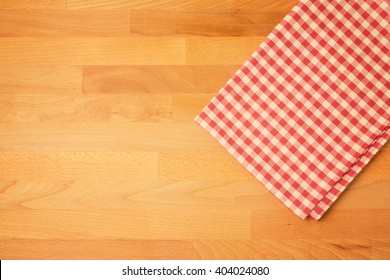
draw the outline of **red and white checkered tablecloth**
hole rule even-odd
[[[301,218],[311,217],[319,219],[368,162],[390,137],[390,14],[390,2],[386,0],[303,0],[289,13],[195,119],[205,129],[236,159],[284,204]]]

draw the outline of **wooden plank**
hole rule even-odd
[[[26,36],[35,37],[68,36],[98,36],[102,37],[129,36],[130,32],[130,11],[114,10],[61,10],[39,9],[41,10],[24,9],[14,10],[0,10],[0,37],[15,37]]]
[[[156,65],[185,64],[185,39],[178,37],[174,38],[154,37],[150,38],[146,37],[74,37],[60,37],[56,38],[50,37],[2,37],[0,40],[0,64],[45,65],[122,65],[127,64]]]
[[[66,8],[66,6],[67,0],[22,0],[24,1],[16,0],[1,0],[0,3],[0,9],[61,9]]]
[[[293,239],[271,240],[196,240],[192,242],[185,240],[143,240],[0,240],[0,259],[7,259],[135,259],[232,259],[324,259],[388,259],[390,254],[390,239],[384,239],[308,239],[295,240]]]
[[[83,67],[83,93],[90,93],[175,93],[177,92],[182,93],[215,92],[220,89],[229,78],[238,68],[237,66],[218,66],[214,65],[210,66],[164,65],[155,66],[151,65],[147,66],[87,66]]]
[[[304,259],[336,260],[341,259],[381,259],[385,260],[390,258],[390,239],[365,239],[358,238],[354,239],[269,239],[247,240],[194,240],[194,259],[237,259],[246,260],[251,259],[255,260],[262,259],[281,259],[285,260]]]
[[[211,65],[240,65],[245,62],[265,38],[266,37],[188,37],[186,40],[186,63],[190,65],[206,64]]]
[[[252,176],[252,180],[250,180],[244,184],[237,185],[235,191],[236,194],[235,199],[235,207],[239,209],[246,209],[253,210],[257,209],[268,210],[284,210],[286,215],[290,214],[288,209],[267,189],[262,185],[262,183]]]
[[[131,209],[190,210],[207,209],[211,211],[218,209],[233,210],[235,203],[235,190],[241,182],[229,181],[156,181],[152,180],[155,173],[151,166],[146,166],[150,171],[150,179],[138,181],[127,180],[125,175],[114,171],[111,177],[107,171],[104,180],[105,181],[94,179],[91,175],[90,180],[64,180],[60,170],[58,170],[58,181],[52,178],[39,180],[24,179],[24,177],[34,177],[34,175],[25,176],[21,173],[18,180],[0,180],[0,209],[73,209]],[[56,168],[61,169],[57,161],[53,167],[38,165],[41,175],[36,177],[54,177],[46,174],[54,172]],[[119,163],[122,167],[123,173],[127,162],[123,160]],[[80,164],[80,170],[86,165]],[[16,161],[9,160],[9,165]],[[135,166],[132,170],[127,171],[134,173]],[[11,174],[15,168],[10,170]]]
[[[9,259],[20,259],[39,260],[46,259],[50,260],[54,259],[65,260],[70,259],[81,260],[123,260],[128,259],[141,260],[180,259],[192,259],[192,242],[184,240],[148,240],[143,239],[139,240],[0,240],[0,257],[2,260]]]
[[[199,210],[195,211],[191,210],[187,211],[155,210],[135,209],[137,210],[85,210],[81,211],[59,210],[0,210],[0,239],[55,239],[68,240],[77,239],[81,240],[96,239],[159,239],[170,240],[193,239],[225,238],[248,239],[250,234],[249,212],[220,210],[208,211]]]
[[[60,152],[56,151],[50,152],[28,152],[17,151],[13,152],[0,152],[0,167],[1,179],[9,181],[18,180],[100,180],[130,180],[157,179],[157,154],[154,152],[89,152],[85,151],[65,152]],[[10,184],[6,182],[4,188]]]
[[[204,36],[267,36],[273,29],[285,16],[286,12],[242,10],[225,9],[193,10],[170,10],[138,9],[136,10],[131,10],[131,34],[138,35],[153,35],[157,36],[176,35],[180,35],[187,36],[191,35]]]
[[[194,209],[242,209],[251,210],[255,209],[272,210],[286,210],[284,206],[265,188],[255,179],[245,181],[241,180],[233,181],[193,181],[189,180],[177,181],[134,181],[128,180],[125,174],[126,170],[115,172],[110,176],[108,172],[101,175],[104,181],[96,181],[92,175],[85,177],[74,174],[75,180],[80,178],[84,180],[69,181],[70,173],[56,179],[51,174],[55,173],[55,168],[63,168],[59,164],[49,167],[41,165],[37,175],[23,173],[19,174],[28,178],[42,178],[42,180],[27,180],[12,174],[12,178],[18,181],[0,180],[0,208],[5,209],[98,209]],[[354,188],[350,189],[348,197],[354,196],[350,199],[344,198],[334,205],[335,212],[341,209],[386,209],[388,205],[388,185],[372,185],[369,189],[363,188],[354,194]],[[88,177],[93,181],[84,181]],[[118,181],[119,176],[124,179]],[[121,164],[125,166],[125,161]],[[365,199],[366,195],[370,199]]]
[[[195,123],[180,124],[164,122],[159,123],[145,122],[123,123],[84,123],[6,123],[0,124],[0,151],[56,151],[60,150],[67,151],[131,151],[188,150],[212,150],[219,146],[208,134]]]
[[[159,153],[159,160],[158,165],[159,171],[159,179],[164,180],[250,180],[254,177],[246,171],[242,166],[221,147],[219,147],[212,151],[163,151]]]
[[[320,239],[325,237],[331,239],[336,238],[345,239],[362,238],[362,239],[369,238],[390,238],[390,234],[389,230],[390,224],[390,209],[356,209],[350,210],[338,209],[336,211],[332,208],[319,221],[307,219],[303,220],[299,219],[290,211],[286,214],[287,209],[279,210],[268,210],[266,209],[252,210],[251,225],[253,239],[261,239],[265,238],[278,239]]]
[[[212,1],[206,0],[183,0],[179,1],[173,0],[152,0],[154,1],[146,0],[68,0],[67,3],[68,8],[74,9],[87,8],[114,9],[112,8],[150,8],[173,9],[206,9],[215,8],[238,9],[250,9],[257,10],[282,9],[288,12],[297,2],[297,0],[219,0]]]
[[[69,94],[0,94],[0,123],[38,123],[61,123],[84,122],[117,122],[121,123],[136,122],[156,122],[171,121],[172,117],[172,98],[171,94],[112,94],[108,95],[94,94],[83,95]],[[27,83],[23,91],[28,91]],[[37,91],[41,86],[37,86]],[[19,89],[14,92],[20,92]]]
[[[202,110],[211,100],[216,94],[219,89],[212,93],[208,94],[202,93],[196,93],[190,94],[192,93],[180,94],[173,94],[173,106],[172,110],[173,118],[175,122],[193,122],[195,117],[199,114]]]
[[[76,94],[81,93],[82,83],[82,74],[81,67],[75,66],[32,66],[10,65],[0,65],[0,99],[2,94],[38,93],[39,94],[51,93],[60,94]]]

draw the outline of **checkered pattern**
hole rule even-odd
[[[382,0],[303,0],[291,11],[195,119],[204,128],[235,158],[283,203],[302,219],[310,216],[318,220],[353,179],[390,137],[390,82],[389,1]]]
[[[349,171],[345,173],[329,192],[325,196],[313,210],[310,214],[311,217],[318,220],[322,217],[322,216],[336,200],[347,187],[349,183],[353,180],[375,155],[386,142],[390,137],[390,128],[388,127],[379,138],[374,141],[370,147],[355,164],[351,167]]]

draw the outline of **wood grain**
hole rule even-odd
[[[287,13],[297,2],[296,0],[290,1],[292,0],[217,0],[213,1],[203,0],[184,0],[180,1],[174,0],[152,0],[154,1],[146,0],[67,0],[67,8],[100,8],[104,9],[123,8],[134,8],[138,9],[143,8],[179,9],[205,9],[216,8],[239,9],[241,8],[257,10],[262,9],[283,9]]]
[[[111,177],[107,171],[104,177],[100,175],[100,181],[98,177],[94,180],[91,173],[89,177],[66,174],[60,172],[60,168],[69,169],[69,165],[62,161],[62,166],[57,160],[51,168],[40,165],[42,172],[41,179],[32,179],[32,175],[24,173],[19,176],[23,180],[6,180],[0,181],[0,209],[72,209],[77,210],[84,209],[128,209],[185,210],[196,211],[201,208],[213,211],[217,209],[229,211],[235,207],[236,188],[247,182],[227,181],[160,181],[151,179],[147,180],[138,175],[139,180],[131,180],[131,175],[135,178],[136,168],[125,162],[117,162],[118,169],[122,169],[123,175],[120,171],[112,172]],[[139,159],[132,161],[148,168],[147,163]],[[58,170],[58,178],[52,178],[48,172]],[[99,163],[95,163],[96,171],[98,171]],[[126,170],[132,174],[125,175]]]
[[[190,65],[202,65],[206,64],[211,65],[241,65],[254,51],[264,39],[264,37],[198,37],[186,37],[186,63]]]
[[[27,180],[102,180],[115,178],[119,180],[130,180],[157,179],[157,153],[153,152],[139,152],[135,151],[127,152],[108,152],[86,151],[64,152],[66,151],[54,152],[23,152],[19,151],[13,152],[7,151],[5,152],[0,152],[0,171],[4,180],[11,181],[20,179]],[[5,183],[6,188],[10,183]]]
[[[390,214],[390,209],[350,209],[346,210],[342,209],[336,209],[332,208],[318,221],[308,219],[304,221],[296,219],[295,215],[291,211],[288,216],[284,212],[285,209],[281,210],[272,210],[264,209],[252,210],[251,223],[252,238],[265,239],[269,238],[278,239],[285,239],[289,238],[296,239],[318,239],[322,236],[329,238],[388,238],[389,234],[390,219],[386,219]],[[280,228],[286,228],[286,231],[281,231]]]
[[[218,91],[236,70],[239,66],[222,66],[210,65],[212,66],[202,65],[191,66],[183,65],[168,65],[155,66],[152,65],[148,66],[87,66],[83,67],[83,92],[86,93],[183,93],[200,93],[198,92],[213,93]]]
[[[165,180],[248,180],[253,177],[236,161],[220,147],[218,147],[213,151],[163,151],[159,153],[159,178]]]
[[[318,259],[322,260],[333,259],[390,259],[390,239],[365,239],[359,238],[357,239],[264,239],[242,240],[197,240],[193,242],[194,250],[194,259],[242,259],[246,260],[269,259],[288,259]]]
[[[59,94],[76,94],[81,92],[82,84],[82,72],[81,67],[73,66],[40,66],[4,65],[0,65],[0,97],[4,100],[3,94],[22,94],[26,93],[33,94],[43,94],[48,93]]]
[[[172,110],[173,118],[175,122],[193,122],[195,117],[210,101],[215,95],[215,93],[205,94],[207,93],[196,93],[190,94],[189,92],[185,94],[173,94],[172,105],[173,106]]]
[[[278,23],[282,20],[286,13],[284,12],[268,12],[241,10],[230,10],[226,9],[220,10],[184,10],[178,11],[143,9],[131,10],[131,34],[138,35],[182,35],[187,36],[191,35],[208,36],[267,36]]]
[[[107,65],[142,64],[151,65],[184,64],[185,60],[185,43],[184,38],[173,38],[155,37],[151,38],[141,37],[136,38],[132,37],[108,37],[104,38],[96,37],[91,38],[75,37],[61,37],[57,38],[47,37],[0,37],[0,64],[11,65],[17,64],[24,65]]]
[[[32,10],[23,9],[19,10],[0,10],[0,37],[20,37],[24,36],[29,37],[74,36],[100,36],[104,37],[113,36],[130,36],[130,11],[114,10],[106,11],[96,10],[70,10],[46,9]]]
[[[0,210],[0,239],[37,239],[41,240],[50,239],[59,239],[68,240],[77,239],[81,240],[96,239],[156,239],[169,240],[173,238],[178,239],[207,239],[216,237],[220,239],[239,238],[248,239],[250,235],[250,214],[246,211],[228,211],[224,210],[204,211],[188,211],[182,210],[178,211],[145,209],[127,210],[53,210]]]
[[[61,9],[66,8],[67,0],[22,0],[24,1],[16,0],[1,0],[0,3],[0,8],[3,9],[57,9]]]
[[[88,151],[153,151],[198,150],[213,150],[218,144],[214,141],[210,141],[209,135],[194,123],[190,124],[180,124],[164,122],[162,123],[142,122],[126,123],[104,123],[100,122],[92,125],[84,122],[82,123],[36,123],[32,125],[29,123],[8,123],[0,124],[0,150],[25,151]]]
[[[50,86],[45,84],[31,87],[31,92],[37,91],[38,94],[0,94],[0,123],[48,123],[97,122],[113,122],[118,123],[141,122],[170,122],[172,119],[172,95],[163,93],[146,95],[142,94],[112,94],[108,95],[92,94],[85,95],[73,94],[40,94],[40,88],[50,90]],[[10,89],[6,92],[30,92],[27,85]],[[53,87],[58,86],[54,82]],[[52,92],[62,92],[56,90]],[[77,92],[80,93],[80,87]]]
[[[146,240],[144,239],[136,240],[40,240],[0,240],[0,259],[48,259],[65,260],[69,259],[88,260],[112,260],[139,259],[155,260],[156,259],[192,259],[192,242],[184,240]]]
[[[307,239],[295,240],[291,239],[279,240],[246,240],[197,240],[193,242],[185,240],[60,240],[0,240],[1,249],[0,258],[19,259],[193,259],[254,259],[348,259],[389,259],[390,251],[390,239]]]
[[[295,4],[296,0],[61,0],[0,0],[0,259],[390,259],[390,143],[385,145],[320,221],[299,219],[281,203],[234,159],[202,128],[193,119]]]

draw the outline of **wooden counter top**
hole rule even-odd
[[[2,0],[0,4],[0,259],[390,259],[390,142],[385,146],[320,221],[308,220],[302,221],[285,207],[241,166],[209,135],[192,120],[195,116],[292,7],[296,4],[297,0],[155,0],[42,0],[28,1]]]

